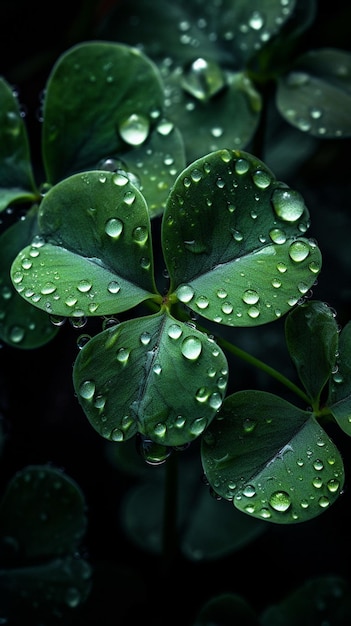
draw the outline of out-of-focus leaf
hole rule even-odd
[[[16,291],[10,277],[10,270],[12,262],[21,249],[25,247],[38,231],[37,220],[38,207],[34,206],[27,213],[24,219],[17,222],[8,228],[0,237],[0,246],[1,250],[0,261],[0,337],[6,344],[23,349],[37,348],[49,342],[58,333],[58,328],[51,323],[48,313],[37,309],[30,301],[30,293],[28,293],[28,301],[24,300]],[[30,257],[22,259],[26,267],[31,263]]]
[[[351,106],[351,54],[347,51],[330,48],[323,48],[310,51],[299,57],[287,74],[279,79],[276,96],[277,107],[284,119],[298,129],[321,139],[326,138],[343,138],[351,136],[351,117],[349,113]]]
[[[17,201],[34,201],[38,199],[38,193],[34,180],[31,164],[27,132],[16,96],[8,83],[0,76],[0,212],[12,202]]]

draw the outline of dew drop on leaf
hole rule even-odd
[[[123,230],[123,223],[120,219],[116,218],[111,218],[106,222],[105,229],[106,234],[113,238],[118,238],[121,234]]]
[[[178,298],[182,303],[186,303],[190,302],[194,295],[194,290],[190,285],[184,284],[179,287],[176,292]]]
[[[289,255],[292,260],[298,263],[303,261],[309,256],[310,250],[308,243],[300,240],[296,240],[290,245],[289,250]]]
[[[150,125],[149,121],[144,115],[136,114],[132,114],[120,123],[119,128],[119,132],[121,137],[124,141],[130,145],[134,146],[138,146],[142,144],[146,139],[149,133]]]
[[[285,512],[290,508],[291,504],[291,499],[288,493],[284,491],[277,491],[272,493],[270,497],[269,502],[270,506],[276,511],[281,512]]]
[[[281,189],[279,188],[274,190],[271,201],[275,212],[278,217],[284,221],[291,222],[297,221],[303,214],[306,207],[303,199],[300,193],[294,190],[288,189]]]
[[[225,79],[222,70],[216,62],[203,59],[205,58],[197,58],[190,66],[188,70],[184,72],[182,83],[183,89],[199,100],[208,100],[222,89],[225,84]]]
[[[95,391],[95,385],[94,381],[90,380],[85,380],[87,381],[82,382],[79,389],[79,394],[80,392],[81,397],[87,400],[91,400],[93,398]]]
[[[189,360],[194,361],[198,359],[201,353],[202,349],[202,345],[201,341],[198,337],[194,336],[187,336],[183,341],[181,347],[181,351],[184,357]]]

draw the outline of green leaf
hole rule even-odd
[[[344,482],[344,469],[341,456],[334,444],[317,422],[313,414],[298,408],[283,399],[267,392],[249,390],[238,392],[226,398],[216,418],[204,434],[201,447],[202,463],[207,479],[216,493],[229,500],[241,511],[260,519],[280,524],[299,523],[313,518],[323,513],[340,495]]]
[[[146,141],[155,126],[163,108],[163,92],[162,83],[156,66],[136,48],[111,42],[95,41],[77,44],[61,55],[53,68],[47,83],[44,102],[43,143],[43,158],[48,182],[54,183],[68,175],[86,169],[96,169],[100,160],[117,156],[138,147]]]
[[[191,162],[209,152],[225,148],[229,145],[238,148],[244,148],[252,138],[257,129],[260,118],[262,104],[260,95],[249,78],[244,73],[223,71],[215,62],[201,58],[195,60],[181,72],[177,69],[165,79],[167,93],[168,109],[167,114],[181,130],[183,136],[187,163]]]
[[[31,566],[0,570],[0,593],[1,617],[5,623],[22,624],[48,624],[52,626],[62,624],[63,618],[65,624],[71,624],[71,620],[75,613],[87,599],[90,593],[92,585],[92,568],[87,561],[75,554],[58,558]]]
[[[274,321],[291,309],[313,284],[321,268],[321,253],[315,242],[303,236],[309,225],[309,213],[300,194],[277,180],[264,163],[247,152],[223,150],[211,153],[196,161],[182,172],[171,191],[162,222],[162,246],[171,281],[170,291],[176,293],[177,298],[195,312],[212,321],[231,326],[252,326]]]
[[[207,600],[198,613],[192,626],[207,626],[210,624],[219,624],[222,626],[232,626],[235,624],[240,624],[240,626],[260,626],[260,622],[254,610],[245,599],[237,594],[228,592],[213,596],[210,600]]]
[[[165,66],[173,62],[175,66],[192,61],[197,57],[204,57],[226,65],[241,66],[273,37],[277,34],[292,14],[296,4],[296,0],[288,0],[283,3],[279,0],[240,0],[223,0],[219,3],[205,3],[200,0],[191,1],[185,0],[177,0],[166,6],[153,0],[128,0],[127,3],[118,4],[109,14],[100,31],[101,37],[135,44],[137,41],[151,58],[161,61],[167,59]]]
[[[347,435],[351,436],[351,322],[348,322],[342,330],[339,337],[337,368],[330,379],[329,388],[329,395],[327,405],[340,427]]]
[[[26,349],[36,348],[46,344],[57,334],[58,330],[51,322],[48,314],[38,309],[21,297],[16,291],[10,278],[10,267],[16,255],[33,237],[37,230],[37,220],[38,206],[33,206],[27,213],[24,219],[17,222],[7,229],[0,237],[0,246],[1,250],[0,263],[0,337],[2,341],[17,348]]]
[[[138,547],[156,554],[162,554],[163,544],[163,516],[164,506],[165,474],[171,471],[168,464],[173,462],[177,463],[178,499],[176,529],[181,553],[188,561],[197,562],[215,561],[241,549],[256,539],[268,530],[267,525],[262,521],[247,517],[235,509],[226,500],[219,501],[210,495],[208,490],[201,480],[201,467],[198,456],[183,458],[182,453],[172,451],[176,458],[169,459],[164,466],[155,473],[151,468],[146,466],[149,471],[148,477],[127,492],[122,504],[121,522],[127,535]]]
[[[285,323],[285,337],[290,356],[296,368],[300,378],[310,398],[313,405],[319,402],[321,393],[329,378],[335,366],[338,343],[338,327],[333,310],[325,302],[315,301],[308,301],[298,306],[288,314]]]
[[[128,177],[133,184],[140,190],[146,199],[151,218],[161,215],[165,207],[169,191],[176,177],[185,166],[185,156],[183,140],[179,131],[174,125],[163,117],[159,122],[147,141],[139,147],[124,153],[120,159],[104,159],[99,165],[102,170],[111,168]]]
[[[91,424],[103,437],[118,442],[127,440],[138,432],[155,442],[165,446],[178,446],[188,443],[200,435],[212,420],[221,405],[226,388],[228,374],[226,357],[214,341],[191,325],[177,321],[165,311],[154,315],[126,321],[95,336],[81,350],[74,365],[73,380],[78,399]]]
[[[300,586],[277,603],[265,609],[261,616],[260,626],[306,626],[317,626],[326,622],[335,626],[344,626],[350,622],[351,618],[350,585],[348,580],[338,576],[326,575],[327,576],[314,577],[307,580]]]
[[[25,125],[16,96],[10,86],[4,79],[0,77],[0,192],[0,211],[6,208],[11,202],[18,201],[35,201],[38,196],[33,176],[30,160],[27,131]]]
[[[49,466],[31,465],[16,473],[10,482],[0,503],[0,535],[2,539],[2,551],[6,556],[9,564],[21,563],[25,560],[32,561],[60,557],[66,554],[73,553],[78,547],[86,531],[85,503],[83,494],[75,482],[61,471]]]
[[[351,54],[346,51],[330,48],[323,48],[309,51],[300,56],[288,73],[278,81],[276,96],[276,105],[284,119],[295,127],[318,138],[338,138],[351,136],[351,121],[349,113],[351,105]]]
[[[154,281],[150,225],[150,218],[144,198],[134,185],[122,174],[108,172],[93,171],[82,174],[76,174],[52,187],[42,201],[39,213],[40,236],[18,254],[12,265],[11,278],[19,294],[29,302],[48,313],[60,316],[73,317],[114,314],[133,307],[156,293]]]

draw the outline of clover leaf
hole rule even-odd
[[[341,456],[335,445],[310,411],[305,411],[270,393],[256,390],[238,391],[226,398],[218,414],[202,438],[202,462],[206,476],[214,491],[227,500],[232,500],[235,507],[249,515],[279,524],[289,524],[302,522],[318,516],[338,498],[343,488],[344,480],[344,468]]]
[[[44,197],[39,210],[39,235],[17,255],[12,265],[11,273],[13,282],[18,292],[29,302],[48,313],[59,316],[76,317],[113,314],[130,308],[157,293],[154,283],[150,225],[150,217],[143,196],[127,177],[117,173],[97,171],[92,171],[72,176],[55,185]]]
[[[154,216],[162,211],[165,198],[177,172],[185,165],[183,145],[179,132],[164,118],[164,95],[163,86],[157,67],[144,54],[134,47],[106,41],[89,41],[75,45],[59,57],[47,81],[43,106],[43,122],[42,149],[47,181],[53,185],[63,178],[83,170],[95,170],[108,161],[114,163],[116,169],[126,171],[147,197]]]
[[[0,212],[6,208],[12,201],[35,201],[38,196],[30,160],[29,144],[27,131],[18,101],[14,91],[4,79],[0,77],[0,192]]]
[[[170,193],[163,217],[162,239],[164,255],[171,280],[171,291],[175,292],[179,300],[198,314],[212,321],[231,326],[248,326],[259,325],[273,321],[291,309],[314,283],[321,268],[321,254],[315,242],[304,236],[309,224],[309,212],[300,194],[275,178],[273,174],[263,162],[244,151],[223,150],[211,153],[194,162],[179,175]]]
[[[139,433],[164,446],[179,446],[187,443],[198,437],[209,425],[222,403],[227,386],[228,370],[226,357],[215,341],[192,326],[177,320],[166,310],[153,315],[126,321],[103,331],[91,339],[78,354],[74,367],[73,380],[78,399],[93,427],[104,437],[113,441],[122,442]]]

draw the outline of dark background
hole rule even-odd
[[[79,484],[87,500],[89,524],[84,549],[96,572],[96,581],[93,593],[79,623],[106,625],[129,623],[133,615],[141,617],[146,625],[177,623],[190,626],[201,603],[223,590],[239,593],[259,612],[269,604],[275,603],[311,577],[329,574],[343,576],[350,581],[351,469],[350,457],[351,447],[347,437],[331,426],[330,433],[343,455],[346,473],[345,493],[333,507],[316,520],[291,527],[270,526],[266,534],[234,554],[213,563],[193,563],[181,558],[177,560],[166,585],[156,557],[135,547],[124,535],[119,518],[119,505],[128,487],[128,480],[117,472],[107,458],[105,444],[88,423],[75,398],[72,383],[72,366],[78,350],[76,342],[80,332],[67,323],[50,344],[32,352],[19,350],[3,345],[0,352],[0,410],[6,437],[0,463],[0,495],[14,474],[28,464],[50,464],[63,470]],[[74,43],[95,38],[96,28],[111,3],[93,1],[48,3],[1,1],[0,73],[19,93],[30,137],[33,160],[40,160],[40,124],[38,117],[40,96],[51,68],[58,56]],[[317,241],[324,257],[324,265],[313,294],[313,298],[325,301],[337,311],[339,324],[344,325],[351,317],[351,230],[350,139],[338,140],[321,140],[301,168],[294,171],[287,184],[303,193],[311,214],[311,234]],[[301,50],[328,46],[351,50],[351,9],[346,1],[318,1],[319,10],[316,23],[301,39]],[[235,331],[233,341],[290,376],[295,377],[283,343],[283,321],[270,328]],[[232,389],[263,388],[281,394],[282,390],[272,381],[233,360]],[[141,586],[129,588],[130,572],[140,574]],[[93,334],[99,330],[99,322],[91,321],[85,331]],[[122,583],[120,567],[125,570],[125,578]]]

